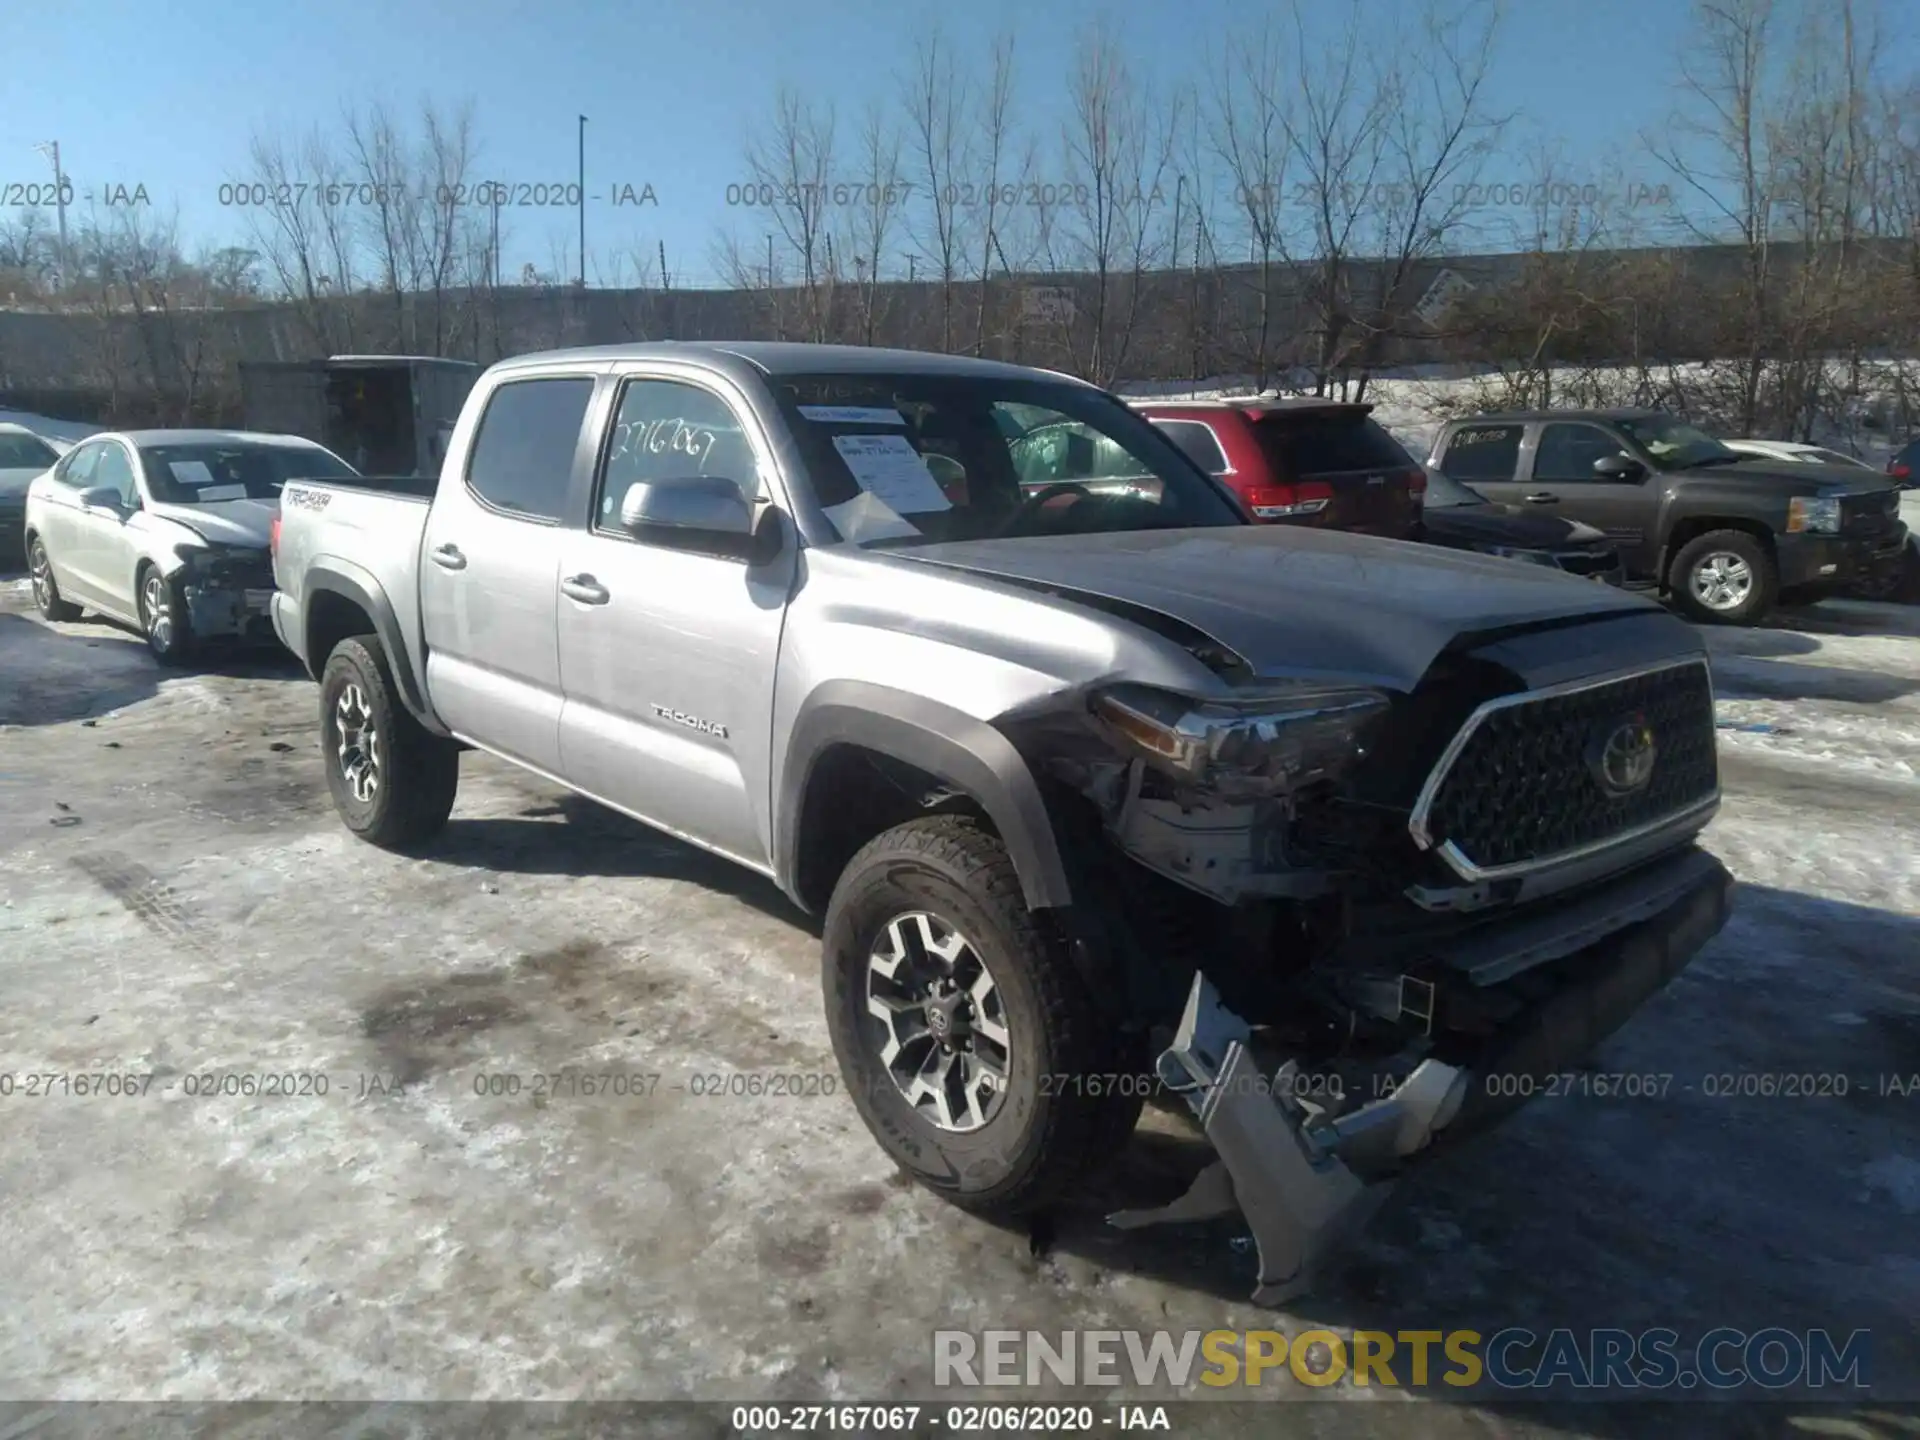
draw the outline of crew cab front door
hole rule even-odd
[[[766,525],[783,521],[759,502],[780,503],[769,447],[745,405],[695,378],[651,373],[627,376],[616,393],[584,527],[564,532],[559,573],[559,647],[565,701],[561,721],[562,774],[569,783],[650,823],[766,872],[771,867],[770,787],[773,692],[782,624],[797,570],[797,547],[787,542],[771,560],[748,559],[749,546],[721,537],[620,524],[622,500],[635,482],[663,486],[717,477],[731,481]]]
[[[556,776],[560,769],[559,723],[561,695],[556,622],[563,518],[592,454],[584,423],[597,380],[593,375],[542,375],[500,383],[488,396],[461,474],[444,473],[428,515],[421,551],[419,581],[429,697],[441,721],[460,738]]]
[[[1643,462],[1630,452],[1619,436],[1594,423],[1553,421],[1540,424],[1529,456],[1523,457],[1523,470],[1530,462],[1530,470],[1516,487],[1525,501],[1538,504],[1549,513],[1598,528],[1618,547],[1627,575],[1641,578],[1651,573],[1657,561],[1656,530],[1659,492]],[[1637,468],[1631,476],[1611,477],[1595,473],[1594,462],[1613,457],[1632,461]]]

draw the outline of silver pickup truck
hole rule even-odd
[[[1008,1215],[1052,1205],[1122,1146],[1149,1094],[1189,1107],[1218,1156],[1172,1206],[1112,1216],[1124,1226],[1242,1212],[1260,1247],[1260,1301],[1277,1302],[1309,1285],[1315,1264],[1408,1166],[1480,1132],[1618,1027],[1726,923],[1732,881],[1694,842],[1720,803],[1710,675],[1698,637],[1647,600],[1538,566],[1384,540],[1247,523],[1219,485],[1120,400],[1079,380],[983,361],[863,348],[665,343],[527,355],[493,366],[472,390],[432,497],[343,484],[289,484],[275,541],[278,633],[320,682],[324,754],[336,809],[353,833],[390,848],[425,844],[450,816],[463,749],[482,749],[772,878],[822,925],[826,1020],[851,1095],[876,1139],[916,1179],[964,1208]]]

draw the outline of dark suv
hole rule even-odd
[[[1371,415],[1373,405],[1308,398],[1129,402],[1201,466],[1233,490],[1256,521],[1307,525],[1403,539],[1411,538],[1420,517],[1426,472]]]
[[[1612,410],[1491,414],[1447,423],[1437,437],[1429,465],[1494,501],[1552,508],[1549,513],[1595,526],[1618,545],[1628,582],[1659,587],[1696,619],[1750,625],[1782,598],[1811,599],[1875,581],[1900,564],[1907,530],[1898,517],[1899,486],[1856,468],[1780,461],[1734,451],[1705,432],[1657,410]]]

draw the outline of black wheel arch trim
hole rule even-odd
[[[960,789],[980,804],[1008,849],[1030,910],[1066,908],[1071,898],[1067,872],[1041,792],[1023,757],[1000,730],[939,701],[867,682],[842,680],[823,683],[807,698],[791,730],[782,767],[776,823],[775,872],[791,899],[806,908],[797,885],[799,832],[809,785],[820,757],[837,744],[858,745],[911,764]]]
[[[370,575],[347,562],[328,560],[316,562],[305,571],[301,602],[301,625],[302,659],[310,675],[318,679],[328,656],[313,654],[313,598],[319,594],[332,594],[355,604],[370,617],[404,707],[433,733],[443,736],[447,733],[427,702],[425,690],[415,666],[414,649],[407,644],[394,611],[378,582]]]

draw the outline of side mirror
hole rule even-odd
[[[1593,471],[1600,479],[1618,481],[1636,481],[1646,474],[1645,467],[1637,461],[1623,455],[1599,457],[1593,464]]]
[[[662,529],[738,538],[750,537],[754,530],[752,510],[735,481],[717,475],[656,482],[634,482],[627,487],[620,505],[620,524],[630,532]]]
[[[123,508],[121,492],[118,488],[111,486],[95,486],[84,490],[80,496],[81,505],[91,509],[105,509],[120,512]]]

